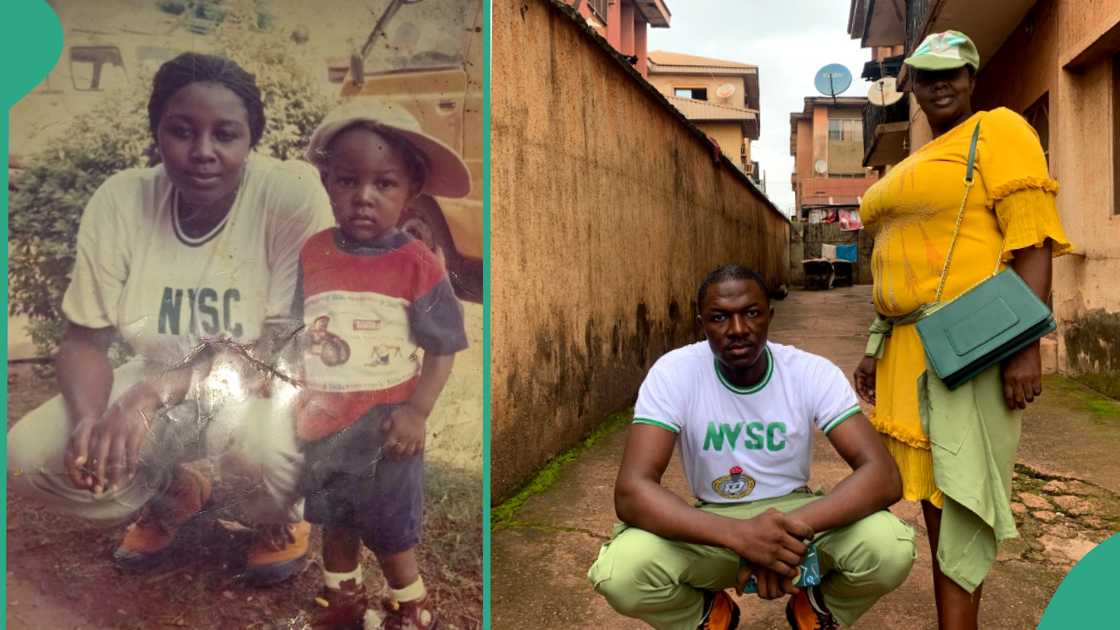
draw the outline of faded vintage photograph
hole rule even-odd
[[[6,628],[482,628],[483,352],[483,0],[45,0],[62,25],[64,44],[52,71],[9,111],[9,235],[7,581]]]

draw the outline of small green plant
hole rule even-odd
[[[491,529],[499,529],[514,521],[515,514],[530,498],[543,492],[555,484],[563,470],[580,455],[606,437],[627,426],[633,415],[632,408],[611,415],[586,438],[575,446],[550,460],[514,495],[491,510]]]

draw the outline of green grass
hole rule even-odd
[[[1079,376],[1077,380],[1096,392],[1108,397],[1115,399],[1120,398],[1120,374],[1114,371],[1095,374],[1091,373]]]
[[[1086,406],[1090,412],[1099,418],[1111,420],[1120,420],[1120,403],[1108,399],[1100,398],[1101,399],[1090,400],[1086,401]]]
[[[1047,390],[1058,392],[1063,396],[1074,399],[1082,405],[1082,409],[1091,414],[1098,420],[1111,421],[1120,420],[1120,402],[1104,395],[1090,383],[1081,382],[1081,379],[1074,379],[1058,375],[1049,375],[1044,378],[1044,397]]]
[[[529,498],[545,491],[552,486],[569,463],[607,436],[627,425],[633,416],[632,408],[611,415],[580,443],[552,459],[540,469],[536,475],[513,496],[491,510],[491,529],[498,529],[513,523],[513,517]]]

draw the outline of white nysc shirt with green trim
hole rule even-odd
[[[757,385],[742,389],[726,381],[706,340],[668,352],[654,364],[641,387],[635,407],[635,423],[653,425],[679,434],[679,445],[684,471],[696,498],[709,503],[734,503],[784,496],[808,483],[810,470],[812,424],[827,433],[861,410],[855,393],[840,369],[827,359],[786,345],[767,343],[768,370]]]
[[[234,204],[224,219],[207,234],[193,239],[182,231],[178,196],[163,166],[125,170],[112,176],[98,188],[87,204],[80,223],[72,280],[63,298],[62,309],[68,321],[90,328],[116,328],[137,354],[153,364],[166,366],[180,363],[203,339],[225,337],[244,344],[256,340],[266,319],[290,317],[297,278],[300,248],[308,237],[334,224],[329,201],[314,167],[302,162],[278,160],[254,153],[247,159]]]

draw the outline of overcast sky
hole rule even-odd
[[[863,64],[870,59],[870,50],[861,49],[858,40],[851,40],[846,32],[850,0],[665,0],[672,14],[670,29],[649,29],[648,50],[666,50],[753,64],[759,66],[761,138],[752,144],[752,158],[758,162],[767,179],[767,194],[777,206],[788,214],[793,210],[794,198],[790,182],[794,159],[789,154],[790,127],[789,114],[803,109],[803,97],[817,95],[813,82],[814,74],[825,64],[840,63],[847,67],[855,79],[845,96],[866,96],[870,84],[860,79]]]

